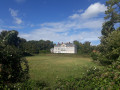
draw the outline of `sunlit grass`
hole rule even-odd
[[[30,76],[32,80],[40,80],[45,81],[52,85],[53,84],[54,84],[57,78],[65,79],[71,77],[80,77],[89,67],[96,66],[96,64],[92,62],[91,58],[89,57],[85,57],[76,55],[72,55],[56,54],[45,54],[47,55],[42,54],[44,55],[39,55],[28,57],[27,56],[28,63],[29,61],[30,71]]]

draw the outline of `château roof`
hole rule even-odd
[[[65,45],[67,47],[74,47],[76,46],[72,43],[61,43],[63,44],[58,43],[58,44],[53,47],[62,47],[60,46]]]

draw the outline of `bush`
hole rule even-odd
[[[34,90],[32,89],[37,90],[39,89],[42,90],[45,88],[49,90],[50,90],[47,83],[43,81],[39,81],[27,80],[29,81],[25,81],[24,83],[18,83],[12,84],[14,83],[3,85],[5,86],[1,85],[0,84],[0,88],[3,88],[7,90],[7,89],[11,89],[15,90],[19,89],[20,90],[27,90],[25,89],[30,90]]]
[[[120,53],[120,31],[114,31],[107,36],[109,37],[103,38],[101,40],[100,48],[101,47],[100,49],[101,55],[99,59],[102,64],[112,64],[112,62],[116,62],[118,60]]]
[[[29,77],[29,73],[28,75],[29,68],[27,60],[24,58],[23,58],[22,54],[19,49],[15,48],[17,47],[7,45],[6,47],[2,47],[0,50],[0,57],[1,71],[0,73],[2,81],[4,82],[4,84],[8,83],[12,83],[21,82],[27,80]]]
[[[99,56],[99,53],[95,52],[93,52],[92,51],[91,56],[94,61],[97,61]]]
[[[88,70],[87,70],[86,74],[85,74],[80,78],[71,78],[67,80],[63,80],[59,79],[57,82],[55,89],[64,90],[116,90],[120,89],[120,77],[119,79],[120,75],[120,62],[118,61],[115,63],[114,63],[108,67],[106,67],[103,69],[98,69],[95,67],[93,67]]]
[[[26,43],[26,40],[19,37],[18,36],[18,32],[14,30],[10,31],[2,31],[0,34],[0,66],[1,64],[0,70],[1,68],[0,73],[0,78],[2,82],[3,80],[2,84],[6,85],[8,84],[20,82],[26,81],[29,77],[28,71],[29,73],[29,68],[27,60],[24,58],[23,54],[24,50],[22,49],[22,45],[25,41]]]

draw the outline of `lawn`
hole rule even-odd
[[[56,54],[44,54],[42,55],[38,55],[27,57],[28,63],[29,61],[30,71],[30,76],[32,80],[41,80],[46,82],[50,84],[50,85],[54,85],[55,81],[59,78],[64,79],[72,77],[80,77],[81,75],[85,75],[82,73],[85,73],[88,68],[94,66],[98,67],[97,66],[94,62],[93,63],[90,57],[85,57],[76,55],[72,55]]]

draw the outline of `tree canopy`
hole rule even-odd
[[[101,63],[111,64],[112,62],[117,61],[120,56],[120,52],[119,54],[120,50],[119,51],[120,47],[120,42],[119,44],[120,38],[120,26],[118,25],[117,27],[114,25],[119,24],[120,24],[120,0],[109,0],[106,2],[107,10],[105,12],[106,16],[105,17],[106,22],[103,25],[101,33],[102,33],[101,40],[101,44],[100,42],[99,48],[100,54],[99,59]]]
[[[19,37],[18,36],[18,32],[14,30],[10,30],[12,31],[2,31],[0,34],[0,63],[1,67],[0,76],[1,74],[0,80],[4,82],[5,83],[12,83],[24,81],[28,79],[29,77],[28,71],[29,73],[29,67],[27,61],[23,56],[23,52],[20,47],[22,42],[24,41],[25,43],[25,40]],[[25,68],[22,67],[24,66]]]

